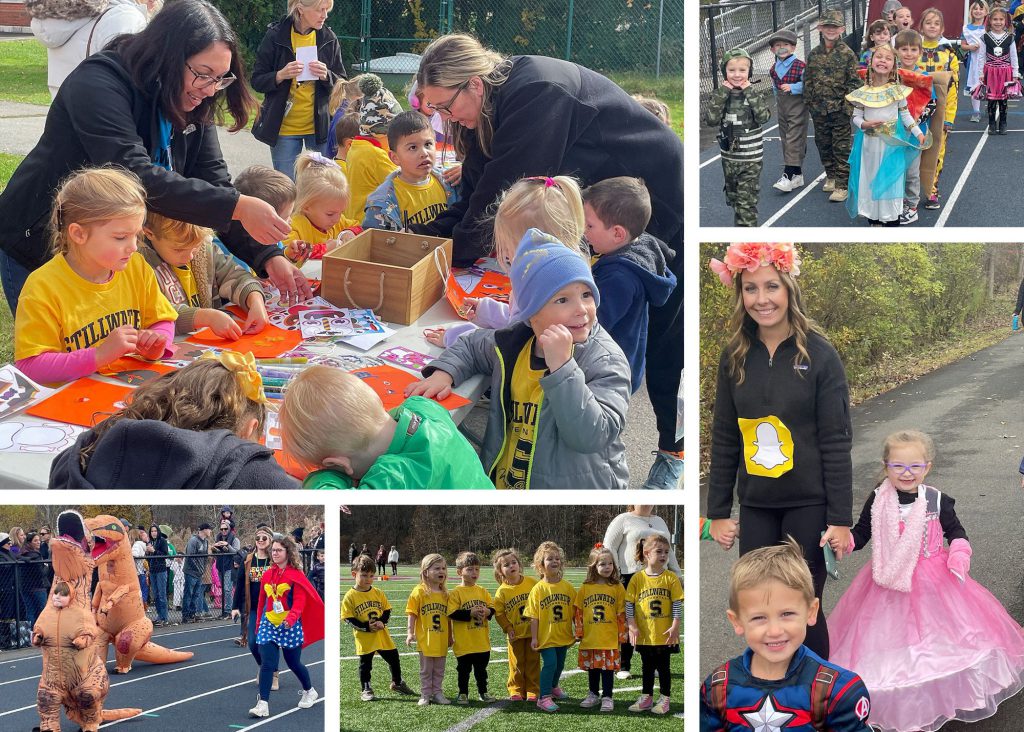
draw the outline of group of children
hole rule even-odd
[[[1006,134],[1007,100],[1021,96],[1019,63],[1010,14],[1005,7],[990,8],[984,0],[973,0],[959,41],[946,39],[942,12],[932,7],[922,11],[915,31],[912,10],[887,2],[886,17],[868,24],[866,48],[859,59],[842,39],[845,22],[841,10],[824,10],[816,24],[822,40],[808,55],[805,63],[796,57],[797,35],[783,28],[767,41],[776,61],[768,71],[774,93],[784,166],[782,175],[773,187],[785,194],[805,185],[803,173],[808,117],[814,122],[814,139],[827,177],[822,187],[832,202],[845,202],[851,217],[863,216],[871,226],[896,226],[916,223],[922,194],[925,209],[940,209],[939,183],[948,138],[956,119],[961,55],[968,52],[965,91],[972,99],[972,123],[980,122],[980,101],[987,101],[988,134]],[[763,126],[771,116],[765,97],[750,84],[754,61],[744,49],[732,49],[724,55],[721,69],[724,80],[703,109],[703,124],[718,128],[727,202],[733,208],[736,226],[756,226],[763,151]],[[921,194],[921,156],[934,145],[927,167],[931,180],[930,189]],[[944,109],[942,130],[933,137],[927,131],[934,112]]]
[[[882,451],[882,480],[869,496],[842,552],[861,550],[873,540],[872,560],[860,570],[828,619],[830,649],[826,660],[803,645],[808,626],[818,622],[818,601],[804,553],[793,540],[747,552],[732,567],[727,618],[749,647],[744,654],[715,669],[701,688],[701,729],[710,731],[748,729],[747,721],[777,712],[815,728],[841,731],[932,732],[951,720],[976,721],[993,715],[998,705],[1024,688],[1024,632],[993,595],[970,576],[972,548],[956,513],[953,498],[924,483],[935,459],[933,441],[924,433],[907,429],[887,436]]]
[[[470,297],[464,325],[431,334],[432,341],[448,348],[407,392],[408,401],[389,414],[361,379],[312,367],[290,382],[280,411],[285,450],[311,473],[307,487],[429,488],[626,488],[629,483],[622,438],[630,395],[638,389],[644,372],[648,307],[664,304],[677,283],[667,264],[674,252],[644,231],[651,217],[651,199],[642,181],[624,177],[599,181],[582,192],[574,178],[524,177],[502,194],[493,222],[497,262],[511,277],[511,304]],[[15,317],[15,363],[28,377],[43,383],[65,382],[90,375],[129,353],[153,360],[170,357],[172,339],[204,327],[227,340],[262,331],[269,320],[262,282],[220,249],[212,231],[148,210],[145,191],[130,172],[109,168],[83,170],[70,177],[56,194],[51,221],[56,255],[28,278]],[[341,162],[312,151],[298,158],[294,179],[264,166],[247,167],[234,181],[239,192],[269,202],[293,227],[283,247],[296,264],[330,250],[367,227],[402,229],[438,216],[456,196],[436,164],[435,131],[428,116],[417,111],[392,114],[381,87],[364,87],[369,93],[335,125]],[[195,408],[208,416],[198,421],[176,408],[160,408],[136,419],[157,419],[192,430],[227,427],[244,440],[259,440],[264,419],[252,419],[266,404],[250,363],[222,358],[221,365],[239,378],[240,397],[212,400],[187,385],[208,379],[210,365],[179,370],[175,389],[155,385],[147,394],[159,403],[190,392],[207,401]],[[431,401],[477,373],[491,380],[491,411],[480,458],[457,429],[447,411]],[[72,450],[79,459],[64,466],[86,478],[97,435],[90,432]],[[367,186],[383,155],[390,167],[378,185]],[[245,313],[242,323],[221,308],[230,301]],[[360,115],[360,134],[348,139],[351,115]]]
[[[478,584],[481,562],[476,552],[461,552],[455,561],[460,584],[450,590],[446,588],[447,562],[441,554],[428,554],[420,562],[420,581],[407,600],[407,645],[417,645],[420,659],[420,705],[452,703],[442,690],[449,647],[457,658],[457,704],[469,704],[469,673],[474,675],[480,700],[488,704],[496,700],[487,688],[491,646],[489,620],[495,620],[507,637],[509,701],[535,702],[542,711],[555,712],[568,696],[559,685],[569,648],[579,642],[578,667],[588,674],[589,692],[579,706],[614,711],[613,690],[615,673],[620,670],[620,644],[626,641],[635,646],[642,659],[642,694],[629,711],[665,714],[669,712],[671,689],[670,656],[678,653],[683,594],[680,579],[667,568],[671,545],[662,535],[653,534],[635,549],[644,569],[633,576],[627,588],[622,585],[613,552],[599,546],[590,552],[586,578],[578,590],[563,578],[566,560],[563,550],[550,540],[539,545],[532,560],[538,579],[527,576],[515,549],[500,549],[493,554],[494,577],[499,586],[494,596]],[[372,660],[375,652],[385,659],[391,671],[391,690],[414,695],[402,677],[398,653],[388,629],[392,608],[385,594],[373,586],[375,567],[370,556],[358,556],[352,566],[353,588],[347,591],[342,602],[342,619],[352,625],[359,665],[362,701],[376,699],[371,683]],[[659,680],[661,696],[656,703],[653,698],[655,675]]]

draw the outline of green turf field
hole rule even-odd
[[[471,702],[469,706],[417,706],[418,697],[402,696],[389,690],[390,676],[387,664],[377,655],[373,663],[373,687],[378,699],[372,703],[359,700],[358,666],[351,626],[342,622],[341,639],[341,729],[347,732],[382,732],[389,730],[408,732],[441,732],[457,726],[459,732],[519,732],[523,730],[592,730],[604,732],[634,732],[638,729],[678,732],[681,728],[683,687],[683,654],[674,655],[672,665],[672,706],[670,714],[661,716],[645,713],[629,713],[626,708],[639,698],[641,659],[635,654],[632,666],[634,678],[616,682],[615,695],[616,709],[610,713],[602,713],[596,709],[580,709],[579,704],[588,691],[587,674],[578,669],[576,647],[569,649],[561,685],[569,695],[557,713],[544,713],[532,703],[507,701],[507,665],[506,638],[497,623],[491,621],[491,664],[489,668],[489,692],[500,700],[490,706],[475,699],[475,680],[470,678]],[[414,690],[419,691],[419,661],[416,649],[405,645],[406,627],[405,602],[418,580],[418,567],[400,565],[397,579],[374,583],[388,596],[393,609],[389,630],[401,655],[403,677]],[[449,654],[445,672],[444,693],[453,700],[457,694],[456,665],[454,655]],[[493,595],[497,588],[491,568],[483,566],[480,583]],[[565,577],[578,588],[585,575],[584,569],[568,569]],[[459,583],[454,567],[449,567],[449,589]],[[352,585],[343,583],[342,594]],[[475,724],[468,721],[472,717],[480,719]],[[343,581],[348,576],[343,567]]]

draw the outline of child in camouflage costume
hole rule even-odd
[[[849,174],[849,157],[852,145],[850,106],[845,98],[847,94],[859,88],[862,83],[858,74],[858,57],[842,40],[844,20],[841,10],[826,10],[821,15],[817,25],[824,42],[808,54],[804,76],[804,99],[814,125],[815,141],[826,175],[823,191],[830,193],[829,201],[842,202],[846,200]]]
[[[703,123],[710,127],[717,127],[725,180],[725,191],[728,205],[734,208],[735,226],[757,226],[757,206],[763,155],[763,135],[761,127],[770,117],[770,111],[763,95],[755,92],[751,86],[752,58],[746,50],[738,48],[724,54],[720,68],[723,76],[723,84],[715,90],[703,111]]]

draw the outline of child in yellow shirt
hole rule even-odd
[[[531,646],[530,620],[523,615],[530,592],[537,582],[534,578],[523,575],[521,562],[516,550],[508,548],[496,551],[493,558],[495,580],[500,584],[495,594],[495,619],[508,637],[509,674],[507,684],[510,701],[536,701],[539,689],[540,656]]]
[[[292,229],[285,241],[285,255],[299,266],[311,257],[319,257],[335,248],[342,242],[349,240],[361,231],[358,220],[346,217],[344,213],[349,201],[349,190],[348,181],[337,163],[317,152],[305,152],[298,159],[295,166],[296,196],[291,221]]]
[[[405,610],[408,616],[407,645],[417,644],[419,650],[421,691],[418,706],[425,706],[431,703],[447,705],[452,702],[441,692],[448,648],[453,644],[452,624],[447,616],[448,592],[446,588],[447,564],[443,556],[434,553],[424,556],[421,561],[420,580],[408,599]]]
[[[574,618],[577,639],[581,641],[578,657],[579,668],[588,671],[589,692],[579,706],[589,708],[600,703],[602,712],[611,712],[614,708],[613,695],[614,673],[620,669],[620,644],[625,638],[625,592],[615,560],[614,552],[600,546],[591,551],[585,580],[576,596]],[[603,696],[599,693],[603,686]]]
[[[454,650],[457,660],[458,694],[456,704],[465,705],[469,703],[468,692],[469,676],[471,669],[476,680],[480,700],[486,703],[493,703],[496,699],[488,693],[488,680],[487,667],[490,657],[489,621],[495,614],[494,602],[487,590],[477,584],[481,565],[478,554],[466,551],[459,554],[456,560],[456,568],[462,582],[449,593],[448,616],[453,622]]]
[[[542,661],[537,707],[544,711],[553,712],[559,709],[554,699],[564,699],[568,696],[558,685],[564,666],[567,651],[575,642],[573,627],[573,609],[576,593],[571,584],[562,577],[565,560],[564,551],[555,542],[545,541],[537,549],[534,556],[534,566],[541,578],[530,593],[524,614],[531,619],[531,647],[540,653]]]
[[[361,221],[367,198],[396,167],[387,154],[387,133],[391,120],[402,111],[400,104],[375,74],[362,74],[360,78],[360,88],[363,92],[359,113],[359,134],[354,140],[347,156],[348,175],[351,186],[351,198],[345,213],[346,217]]]

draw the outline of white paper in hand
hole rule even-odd
[[[296,79],[298,82],[318,80],[318,77],[310,71],[309,66],[310,62],[317,61],[317,48],[314,46],[300,46],[296,51],[296,59],[304,64],[303,70]]]

